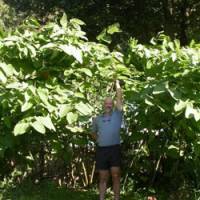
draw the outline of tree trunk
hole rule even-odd
[[[187,18],[186,14],[188,6],[188,2],[187,0],[183,0],[180,5],[180,34],[179,32],[180,36],[179,35],[180,39],[181,45],[186,45],[188,41],[187,36],[187,32],[186,34],[187,28]]]

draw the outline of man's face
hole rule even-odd
[[[113,105],[113,101],[111,97],[107,97],[104,101],[104,108],[106,113],[108,113],[112,111]]]

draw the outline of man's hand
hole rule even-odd
[[[116,88],[116,108],[120,111],[122,111],[123,106],[122,103],[123,105],[122,98],[122,92],[119,80],[116,80],[115,84]]]

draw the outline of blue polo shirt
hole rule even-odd
[[[120,111],[116,109],[108,116],[106,116],[102,114],[98,116],[93,120],[92,127],[92,132],[97,134],[98,135],[97,142],[99,146],[109,146],[113,145],[120,144],[120,132],[122,120],[122,111]]]

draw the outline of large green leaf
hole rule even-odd
[[[50,103],[48,101],[48,94],[46,89],[39,88],[37,91],[38,94],[42,102],[44,102],[46,104]]]
[[[70,130],[70,131],[75,133],[79,132],[83,132],[85,130],[83,128],[75,126],[66,126],[66,128]]]
[[[69,44],[70,45],[60,45],[59,48],[65,52],[67,54],[72,56],[78,61],[80,62],[78,63],[82,63],[83,62],[83,58],[82,51],[78,48]]]
[[[11,89],[17,89],[21,87],[21,83],[17,82],[13,82],[8,84],[7,83],[6,88]]]
[[[37,90],[38,96],[39,96],[41,101],[43,102],[45,106],[48,110],[50,112],[54,112],[52,111],[56,110],[56,107],[50,104],[48,100],[49,98],[48,90],[46,89],[38,88]]]
[[[30,109],[31,107],[32,109],[33,104],[30,102],[26,102],[22,105],[21,110],[23,112],[24,112]]]
[[[15,136],[21,135],[27,132],[28,128],[30,127],[30,123],[26,122],[21,122],[21,121],[15,125],[14,130],[15,131],[13,131]]]
[[[1,63],[0,62],[0,67],[3,71],[7,77],[11,76],[15,73],[16,73],[15,69],[14,68],[11,64]]]
[[[98,41],[102,41],[109,44],[112,42],[111,36],[108,34],[107,33],[105,28],[100,34],[96,37]]]
[[[35,47],[31,45],[27,45],[28,50],[29,50],[31,58],[32,57],[36,57],[37,53]]]
[[[85,73],[87,76],[92,77],[92,73],[90,69],[86,68],[80,68],[79,71]]]
[[[186,107],[185,113],[185,117],[188,118],[192,118],[192,117],[197,121],[199,121],[200,119],[200,109],[198,108],[194,108],[192,103],[188,103]]]
[[[50,130],[56,131],[56,130],[49,115],[45,117],[36,117],[36,120],[43,124],[44,126]]]
[[[60,20],[60,24],[61,24],[63,28],[67,28],[68,22],[67,17],[68,16],[64,13],[61,19]]]
[[[59,116],[62,118],[66,116],[68,112],[70,112],[72,110],[72,106],[69,104],[61,104],[63,105],[59,105]]]
[[[67,120],[69,124],[72,124],[77,121],[78,117],[78,114],[76,113],[69,112],[67,115]]]
[[[73,23],[80,25],[85,25],[85,23],[81,20],[76,18],[72,18],[71,20],[70,18],[70,23],[74,24]]]
[[[45,127],[40,121],[36,120],[35,122],[31,123],[31,126],[38,132],[44,134],[46,131]]]
[[[115,68],[115,72],[119,74],[130,75],[131,73],[131,72],[125,65],[121,64],[116,64],[118,65],[114,66]]]
[[[186,108],[186,107],[188,103],[188,101],[184,101],[180,100],[175,104],[174,109],[177,113],[178,112]]]
[[[6,83],[7,79],[3,72],[0,70],[0,81],[3,81],[1,82]]]
[[[108,25],[107,32],[109,34],[113,34],[119,32],[121,32],[120,25],[119,23],[115,23],[113,24],[109,26]]]
[[[92,114],[92,108],[89,104],[85,104],[82,102],[81,102],[77,104],[76,103],[75,107],[80,113],[84,115],[88,115]]]

